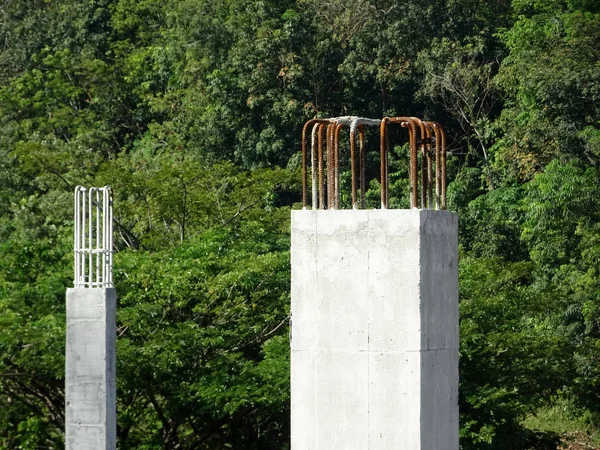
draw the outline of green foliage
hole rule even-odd
[[[59,448],[63,443],[64,292],[71,278],[72,192],[76,185],[112,185],[115,192],[115,273],[118,292],[119,446],[124,449],[283,449],[289,446],[289,387],[287,325],[289,298],[289,210],[300,201],[299,144],[301,124],[310,117],[340,114],[425,116],[444,124],[449,136],[448,202],[460,215],[461,365],[461,446],[466,449],[526,449],[540,439],[520,425],[527,414],[552,402],[559,391],[575,414],[600,424],[600,285],[600,205],[596,191],[600,153],[599,6],[592,0],[505,0],[492,2],[465,0],[353,1],[143,0],[55,1],[13,0],[2,5],[0,65],[0,449]],[[407,146],[401,144],[390,154],[390,206],[408,208]],[[379,155],[369,147],[367,206],[379,205]],[[348,187],[351,176],[343,166],[342,185]]]
[[[119,419],[122,448],[156,448],[237,448],[280,448],[289,434],[279,418],[288,414],[287,400],[289,387],[285,331],[288,319],[289,255],[287,249],[288,241],[270,242],[269,232],[251,224],[236,232],[220,228],[208,230],[202,238],[176,248],[154,253],[126,252],[118,255],[116,281],[120,296],[118,314],[119,338],[118,342],[119,406],[125,413]]]
[[[463,43],[446,39],[434,39],[430,48],[421,52],[418,61],[420,66],[425,73],[424,82],[419,94],[441,104],[457,121],[464,133],[464,143],[470,156],[479,158],[483,161],[487,174],[487,182],[490,188],[495,187],[490,167],[489,156],[490,142],[494,136],[491,125],[495,111],[496,95],[492,81],[498,63],[486,59],[491,57],[486,54],[486,43],[483,38],[476,36]]]
[[[500,257],[507,261],[517,262],[527,259],[528,255],[521,241],[521,229],[523,220],[523,194],[521,188],[501,187],[490,192],[486,195],[482,195],[469,203],[468,207],[463,209],[459,217],[461,230],[461,246],[470,256],[490,258]]]
[[[545,173],[537,176],[531,184],[529,210],[523,233],[531,249],[532,260],[536,261],[545,281],[555,285],[567,302],[562,309],[562,321],[569,325],[569,336],[576,349],[573,356],[576,372],[573,382],[568,384],[567,392],[573,394],[576,402],[583,405],[596,415],[596,422],[600,410],[593,398],[597,398],[600,378],[597,362],[597,353],[600,342],[599,314],[600,306],[598,275],[600,268],[600,256],[598,244],[598,222],[600,218],[600,204],[594,189],[599,175],[595,168],[582,168],[572,164],[563,166],[553,162],[548,167]],[[542,226],[545,235],[543,239],[539,236]]]
[[[504,136],[497,146],[498,163],[511,171],[506,174],[512,179],[530,179],[534,173],[556,158],[561,159],[574,157],[597,166],[598,158],[596,142],[600,112],[598,108],[599,44],[600,15],[593,7],[579,6],[560,1],[547,2],[518,2],[517,11],[521,14],[513,27],[501,34],[510,52],[503,62],[498,79],[498,84],[509,96],[510,100],[502,113],[499,125],[504,131]]]
[[[538,290],[533,284],[533,265],[527,262],[507,263],[500,259],[482,258],[463,258],[460,269],[460,322],[461,344],[460,377],[461,448],[523,448],[526,435],[520,428],[519,422],[560,387],[568,370],[568,355],[565,350],[564,334],[555,320],[546,316],[547,307],[561,306],[553,292]]]
[[[64,295],[70,276],[70,260],[72,236],[72,228],[59,213],[64,212],[70,215],[70,209],[58,211],[57,205],[70,203],[68,196],[54,192],[44,198],[33,196],[23,199],[17,204],[10,205],[12,220],[4,217],[0,221],[0,323],[0,401],[3,406],[0,413],[0,448],[38,448],[42,446],[59,446],[62,438],[61,432],[64,421],[64,346],[65,326]],[[54,217],[44,221],[44,216],[50,209],[55,211]]]

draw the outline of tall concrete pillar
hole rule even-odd
[[[66,401],[65,410],[65,441],[67,450],[114,450],[116,446],[116,294],[115,288],[69,288],[66,295],[67,307],[66,373],[65,388]]]
[[[66,348],[65,389],[65,436],[66,450],[116,450],[116,291],[113,286],[112,267],[113,240],[112,211],[112,192],[110,187],[88,188],[77,186],[75,190],[74,227],[74,288],[66,290]]]
[[[450,211],[414,210],[305,210],[292,212],[291,432],[293,450],[458,450],[458,271],[457,216]]]

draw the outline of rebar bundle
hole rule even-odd
[[[112,269],[113,247],[112,233],[113,229],[112,221],[112,192],[109,186],[98,188],[86,188],[78,185],[75,190],[74,225],[74,255],[75,261],[74,288],[102,288],[113,287]]]
[[[380,120],[353,116],[345,116],[323,119],[312,119],[305,123],[302,133],[302,151],[303,185],[302,189],[303,209],[308,208],[308,167],[307,134],[311,132],[311,145],[310,160],[312,188],[312,209],[340,209],[340,133],[343,128],[349,128],[351,183],[351,200],[353,209],[365,209],[366,179],[366,159],[365,126],[379,126],[381,206],[383,210],[388,208],[388,167],[389,139],[388,126],[395,124],[408,130],[409,148],[409,177],[411,189],[410,198],[411,208],[434,209],[446,209],[446,135],[442,126],[435,122],[422,120],[415,117],[386,117]],[[421,154],[420,184],[418,161]],[[356,146],[356,134],[358,134],[358,156]],[[421,190],[419,194],[419,183]]]

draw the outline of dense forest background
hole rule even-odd
[[[118,293],[118,437],[120,449],[285,449],[289,447],[289,216],[300,200],[299,143],[303,123],[309,118],[353,114],[373,117],[414,115],[444,123],[449,134],[449,207],[460,214],[461,379],[460,383],[461,445],[463,449],[529,449],[552,443],[564,427],[592,435],[600,421],[600,2],[591,0],[0,0],[0,449],[63,448],[65,289],[72,284],[73,194],[75,185],[111,185],[115,193],[115,281]],[[396,146],[391,159],[391,205],[407,206],[406,144]],[[375,168],[368,199],[377,204],[376,151],[367,162]]]

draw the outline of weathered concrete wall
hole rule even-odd
[[[116,292],[114,288],[76,288],[67,290],[67,325],[65,393],[66,397],[65,414],[65,438],[67,450],[114,450],[116,446]]]
[[[293,211],[292,216],[292,239],[291,416],[292,450],[458,450],[458,243],[456,214],[444,211],[416,210],[327,210],[323,211]]]

